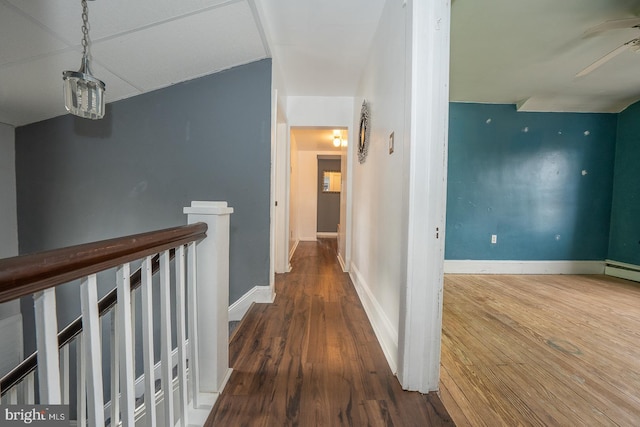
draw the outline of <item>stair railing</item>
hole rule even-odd
[[[78,426],[124,425],[133,426],[137,423],[151,426],[202,425],[228,378],[228,277],[229,215],[234,211],[223,202],[192,202],[191,206],[184,209],[190,225],[0,260],[0,303],[31,295],[34,299],[37,350],[0,380],[3,402],[10,404],[69,404],[70,376],[70,347],[73,342],[77,353],[76,373],[76,417]],[[58,333],[55,287],[80,278],[81,315]],[[134,348],[135,314],[131,297],[139,287],[141,302],[142,346],[144,373],[139,382],[144,385],[142,397],[135,391]],[[101,317],[111,311],[110,398],[105,404],[103,392]],[[160,363],[156,365],[154,357],[154,311],[152,295],[157,290],[160,295]],[[97,273],[115,268],[116,287],[98,301],[97,295]],[[154,289],[152,277],[159,274],[159,289]],[[156,370],[160,371],[160,390],[155,382]],[[140,267],[131,273],[131,263],[140,262]],[[172,346],[172,326],[176,333],[176,346]],[[37,369],[38,396],[34,387]],[[200,341],[203,332],[207,332],[206,339]],[[171,299],[172,289],[176,300]]]

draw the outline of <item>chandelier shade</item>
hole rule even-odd
[[[82,27],[83,36],[82,41],[83,51],[83,55],[79,71],[64,71],[63,74],[65,108],[72,114],[83,118],[94,119],[100,119],[104,117],[105,109],[105,83],[92,75],[89,62],[88,10],[86,0],[81,0],[83,10],[82,15],[83,24]]]

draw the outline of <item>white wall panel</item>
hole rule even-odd
[[[367,158],[362,165],[354,159],[353,178],[353,239],[351,263],[360,274],[360,283],[367,288],[369,294],[384,313],[376,313],[377,318],[385,317],[392,330],[398,332],[400,299],[406,261],[406,240],[403,230],[403,223],[406,213],[405,186],[405,175],[408,169],[408,160],[406,155],[405,120],[406,107],[405,84],[406,65],[405,12],[401,1],[389,1],[384,9],[365,72],[361,80],[357,99],[352,111],[354,123],[359,123],[360,107],[364,98],[369,105],[371,134]],[[395,148],[393,154],[388,154],[389,134],[394,133]],[[395,349],[386,355],[397,356],[397,335],[394,339]],[[397,361],[391,359],[390,364],[395,367]]]

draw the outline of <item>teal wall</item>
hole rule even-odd
[[[450,108],[448,189],[447,211],[446,259],[505,260],[604,260],[608,250],[617,120],[616,114],[552,113],[537,113],[517,112],[514,105],[499,105],[451,103]],[[491,234],[497,234],[497,244],[491,244]]]
[[[631,106],[619,114],[618,122],[613,194],[610,237],[608,259],[623,262],[640,265],[640,102]]]

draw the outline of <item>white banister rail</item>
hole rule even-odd
[[[231,372],[228,365],[228,326],[229,218],[233,210],[224,202],[194,202],[184,209],[190,225],[58,250],[0,260],[0,303],[33,293],[36,319],[37,351],[0,380],[3,404],[71,404],[71,417],[80,426],[122,425],[127,426],[145,425],[162,427],[203,425]],[[58,333],[55,286],[80,278],[80,317]],[[98,301],[98,280],[116,284],[112,290]],[[136,373],[135,352],[141,353],[141,372]],[[154,342],[158,338],[160,343],[159,362],[154,355]],[[141,288],[136,312],[133,290]],[[39,393],[34,393],[34,372],[38,374]],[[207,325],[205,341],[197,325]],[[161,304],[154,303],[154,286],[157,297]],[[112,391],[103,395],[103,385]],[[110,372],[108,379],[103,377],[103,372]],[[75,347],[75,359],[69,350]],[[136,326],[141,331],[136,338]]]
[[[188,319],[188,324],[190,339],[190,347],[189,351],[190,359],[190,386],[193,402],[193,408],[197,409],[200,408],[200,402],[199,357],[194,356],[199,347],[198,334],[198,323],[196,315],[190,315]],[[197,282],[198,278],[196,273],[197,269],[196,243],[192,243],[188,245],[187,258],[187,276],[191,279],[187,281],[188,295],[188,307],[189,313],[197,313]]]
[[[51,404],[61,404],[61,393],[59,369],[59,359],[57,337],[57,318],[55,290],[52,287],[34,295],[35,316],[39,373],[38,377],[41,400]]]
[[[142,284],[141,293],[142,307],[141,311],[142,319],[143,353],[144,377],[144,410],[147,426],[155,426],[156,422],[155,399],[148,398],[152,392],[155,397],[154,347],[153,326],[152,274],[152,257],[145,257],[142,266]]]
[[[80,282],[80,304],[82,312],[82,329],[85,335],[83,350],[83,356],[86,362],[87,370],[87,407],[89,414],[89,425],[96,426],[104,426],[104,401],[102,391],[102,352],[100,343],[101,339],[100,328],[100,315],[98,312],[98,281],[95,274],[90,274]]]
[[[115,348],[113,352],[116,366],[119,365],[119,383],[114,380],[116,391],[112,390],[112,405],[117,409],[121,409],[122,416],[120,418],[124,427],[135,426],[134,416],[135,408],[134,380],[135,376],[133,361],[134,351],[133,333],[134,327],[132,321],[130,274],[130,266],[128,262],[117,269],[117,291],[118,303],[116,307],[117,314],[116,319],[116,336],[112,344]],[[119,410],[113,410],[112,425],[117,424]],[[118,384],[121,396],[119,405],[113,405],[117,399]],[[118,375],[111,375],[117,379]]]
[[[164,425],[173,426],[174,420],[173,393],[173,378],[172,374],[173,366],[172,361],[171,328],[171,301],[169,281],[170,277],[169,252],[165,250],[160,256],[160,307],[161,331],[160,335],[161,347],[161,386],[163,391]]]
[[[187,427],[188,421],[188,397],[187,376],[187,360],[185,348],[187,341],[186,321],[185,284],[186,280],[185,269],[185,248],[182,246],[176,249],[175,258],[176,284],[175,282],[177,334],[178,353],[177,374],[179,390],[178,400],[180,413],[183,414],[180,418],[180,427]]]

